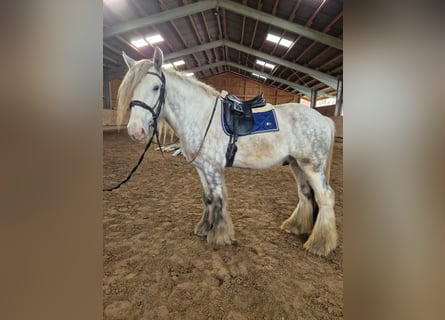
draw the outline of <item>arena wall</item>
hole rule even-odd
[[[200,80],[212,86],[219,91],[224,90],[236,95],[242,99],[247,100],[255,97],[258,93],[263,92],[266,100],[270,103],[275,104],[281,104],[291,102],[300,102],[300,97],[285,91],[269,87],[261,82],[254,81],[234,74],[229,72],[226,72]],[[116,126],[117,93],[122,79],[116,79],[111,82],[111,101],[112,109],[103,109],[103,124],[104,128],[111,128]],[[319,107],[314,110],[316,110],[324,115],[331,117],[334,121],[336,125],[336,137],[343,137],[343,117],[334,117],[335,105],[330,106]],[[128,121],[129,113],[124,121],[124,126]]]

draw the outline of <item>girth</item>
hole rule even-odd
[[[244,102],[234,95],[228,95],[222,100],[223,116],[230,130],[230,137],[228,146],[226,152],[226,167],[232,167],[237,149],[236,143],[239,136],[247,135],[251,133],[254,125],[254,119],[252,113],[252,108],[262,107],[266,105],[263,93],[261,93],[253,99]]]

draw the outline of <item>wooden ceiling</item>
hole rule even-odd
[[[167,63],[181,59],[186,63],[176,69],[182,71],[193,72],[197,78],[204,78],[224,72],[231,72],[295,94],[310,96],[311,89],[317,90],[320,97],[335,97],[338,79],[342,79],[343,71],[342,35],[343,31],[343,0],[254,1],[210,0],[200,1],[180,0],[104,0],[103,7],[104,34],[103,53],[104,78],[108,80],[121,77],[126,71],[121,55],[122,50],[135,59],[152,58],[153,47],[149,45],[144,47],[136,48],[130,41],[158,33],[164,38],[163,42],[155,43],[163,50]],[[292,42],[289,48],[265,39],[269,33]],[[257,64],[257,59],[273,65],[273,69]]]

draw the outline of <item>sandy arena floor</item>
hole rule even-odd
[[[181,157],[172,157],[170,153],[166,154],[168,161],[152,148],[131,180],[116,191],[104,193],[104,277],[103,281],[104,301],[104,319],[206,319],[210,320],[273,319],[281,320],[294,319],[343,319],[343,313],[343,147],[342,142],[336,142],[330,184],[336,192],[336,212],[339,247],[326,258],[317,257],[303,250],[304,239],[280,230],[280,224],[294,211],[298,200],[296,184],[289,167],[261,170],[226,169],[226,182],[229,195],[229,209],[234,225],[238,245],[212,250],[205,239],[195,236],[193,230],[203,211],[202,190],[196,170],[191,165],[177,166],[186,161]],[[135,164],[144,146],[130,140],[126,133],[108,132],[104,134],[104,186],[109,187],[124,178]]]

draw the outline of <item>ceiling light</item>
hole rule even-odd
[[[189,77],[194,75],[194,73],[186,73],[185,75]]]
[[[292,41],[269,33],[266,38],[266,40],[276,43],[277,43],[282,46],[289,47],[291,46],[292,42]]]
[[[261,60],[257,59],[256,62],[256,64],[263,66],[267,68],[273,69],[276,66],[274,65]]]
[[[163,68],[168,69],[173,68],[173,64],[169,63],[167,63],[163,65]]]
[[[265,79],[267,78],[256,73],[252,73],[252,75],[263,79]]]
[[[130,42],[136,47],[139,48],[145,46],[149,45],[148,44],[144,39],[137,39]]]
[[[264,66],[265,64],[265,62],[261,60],[257,59],[256,62],[256,64]]]
[[[267,36],[266,40],[276,43],[278,43],[280,39],[280,37],[269,33]]]
[[[152,44],[164,41],[163,37],[159,34],[155,34],[157,35],[154,35],[146,37],[147,43],[148,41],[151,45]]]
[[[279,42],[279,46],[280,45],[287,47],[291,47],[290,46],[292,43],[292,41],[282,38]]]
[[[172,63],[174,64],[172,65],[177,66],[184,65],[185,64],[184,60],[179,60]]]

